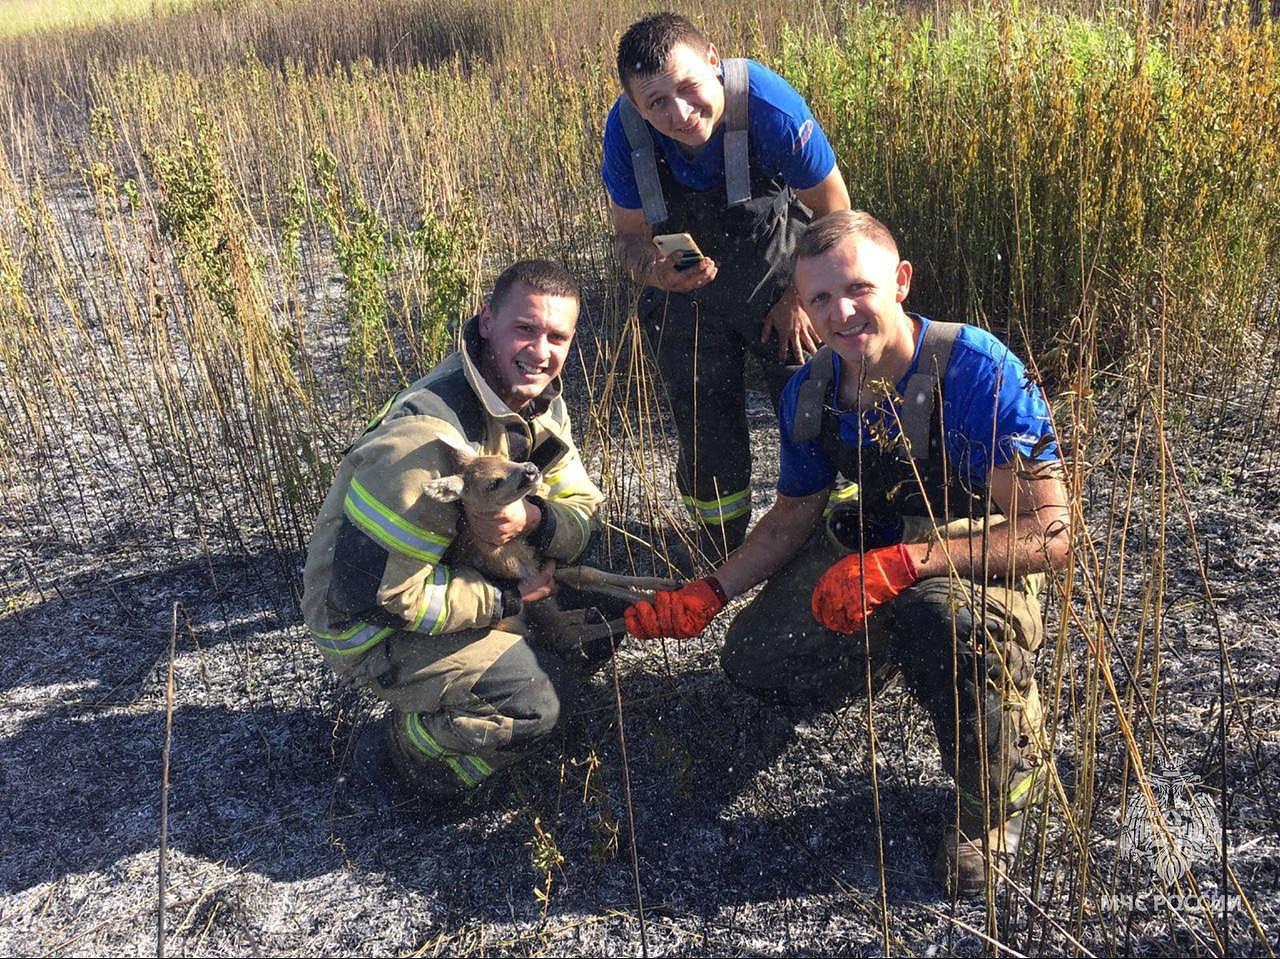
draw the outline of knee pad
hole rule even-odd
[[[953,648],[960,678],[972,670],[971,659],[984,637],[979,634],[974,611],[960,592],[951,597],[944,591],[935,589],[923,590],[913,587],[903,592],[890,606],[894,639],[890,653],[917,683],[928,685],[943,683],[950,687]]]

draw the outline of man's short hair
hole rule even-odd
[[[617,67],[620,81],[625,91],[629,89],[629,83],[633,78],[653,75],[664,69],[674,47],[682,43],[700,51],[709,48],[709,42],[698,28],[685,17],[667,12],[661,12],[646,17],[632,24],[620,39],[617,52]]]
[[[489,301],[490,310],[498,310],[516,284],[522,284],[536,294],[566,297],[581,302],[581,289],[573,275],[561,265],[545,259],[520,260],[507,268],[496,280]]]
[[[799,239],[794,254],[794,261],[820,256],[848,237],[865,238],[893,254],[896,259],[899,255],[897,244],[892,234],[884,224],[867,212],[859,210],[841,210],[830,213],[811,223]]]

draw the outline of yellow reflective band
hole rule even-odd
[[[704,525],[722,525],[731,520],[750,513],[751,507],[749,488],[712,500],[700,500],[688,495],[682,495],[682,501],[695,520]]]
[[[1036,767],[1020,782],[1009,791],[1005,799],[1006,806],[1012,806],[1026,795],[1040,777],[1043,769]],[[960,789],[960,797],[963,804],[976,813],[981,813],[984,808],[980,797]]]
[[[468,788],[473,788],[493,773],[492,767],[485,761],[477,756],[456,753],[446,750],[427,732],[417,714],[410,713],[405,715],[405,729],[412,743],[431,759],[444,762]]]
[[[424,595],[421,601],[418,615],[409,628],[414,632],[435,635],[441,631],[446,621],[448,612],[447,591],[451,576],[451,570],[447,565],[440,564],[429,569],[431,584],[424,587]]]
[[[367,650],[393,632],[392,628],[379,626],[358,621],[346,631],[339,633],[326,633],[311,629],[314,643],[329,651],[342,655],[351,655]]]
[[[855,483],[851,483],[844,485],[835,487],[829,497],[829,502],[842,503],[851,500],[857,500],[859,492],[859,486]]]
[[[469,769],[474,785],[493,774],[493,768],[477,755],[459,754],[455,757],[460,767],[464,766]]]
[[[401,394],[398,392],[391,396],[369,422],[366,426],[363,432],[366,434],[380,424]]]
[[[403,390],[390,397],[379,411],[367,424],[358,437],[349,444],[343,453],[344,456],[352,450],[359,441],[365,437],[383,422],[398,398],[402,395]]]
[[[546,495],[548,499],[556,498],[565,491],[568,485],[568,480],[562,476],[560,472],[556,472],[545,477],[544,480],[548,485],[548,490]]]
[[[427,563],[438,563],[451,543],[451,539],[408,522],[379,501],[353,476],[344,504],[344,511],[348,518],[364,532],[390,550],[404,554]]]
[[[959,794],[962,804],[966,806],[973,812],[981,814],[983,810],[983,803],[980,797],[968,792],[964,790],[959,790]]]
[[[478,784],[478,780],[468,774],[456,756],[449,754],[445,754],[441,758],[463,782],[468,788],[473,788]]]
[[[1028,792],[1039,777],[1041,771],[1039,767],[1035,767],[1031,772],[1022,782],[1018,784],[1009,792],[1007,801],[1011,805],[1020,799]]]
[[[847,483],[835,487],[830,494],[824,512],[824,516],[829,516],[834,509],[846,503],[857,500],[859,495],[859,486],[855,483]]]

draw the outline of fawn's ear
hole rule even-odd
[[[436,501],[445,503],[457,501],[461,498],[464,486],[464,481],[462,475],[450,475],[437,478],[423,483],[423,491],[426,496]]]
[[[476,452],[462,439],[446,434],[436,436],[434,441],[446,458],[454,464],[460,470],[466,466],[476,458]]]

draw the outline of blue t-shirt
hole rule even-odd
[[[749,97],[748,112],[748,137],[753,164],[765,177],[780,176],[788,186],[800,191],[817,185],[833,171],[836,161],[832,147],[801,95],[778,75],[755,61],[748,60]],[[711,190],[724,182],[723,121],[705,146],[694,157],[687,154],[682,145],[650,127],[656,149],[667,162],[676,180],[692,190]],[[643,207],[631,162],[631,152],[619,111],[619,102],[615,102],[607,118],[604,136],[602,176],[611,200],[619,207],[634,210]]]
[[[1024,364],[992,334],[967,324],[959,331],[943,379],[943,432],[947,455],[960,480],[973,490],[985,488],[990,468],[1008,464],[1018,452],[1024,459],[1043,461],[1059,459],[1058,445],[1054,441],[1048,408],[1039,386],[1028,379]],[[794,374],[782,394],[779,413],[781,445],[778,493],[793,497],[810,496],[834,483],[838,471],[816,439],[799,445],[790,439],[800,385],[810,377],[812,360]],[[897,422],[883,401],[863,418],[854,410],[839,413],[839,438],[850,446],[874,444],[872,424],[879,420],[890,437],[898,434]],[[930,320],[917,316],[921,323],[915,354],[906,373],[894,387],[901,396],[909,378],[917,370],[920,347]],[[836,354],[829,403],[835,407],[842,373],[840,357]],[[990,450],[994,435],[994,454]]]

